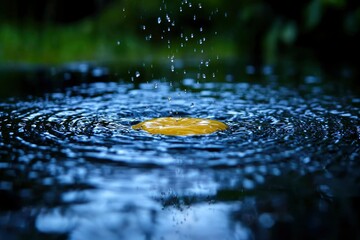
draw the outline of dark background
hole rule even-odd
[[[20,1],[0,0],[0,62],[59,63],[73,61],[120,61],[125,60],[141,61],[145,59],[161,59],[175,53],[176,57],[185,59],[199,57],[199,51],[195,54],[192,49],[198,46],[199,37],[205,37],[208,43],[201,46],[208,57],[220,56],[224,59],[241,58],[252,64],[272,64],[283,58],[301,59],[312,58],[331,66],[355,65],[359,51],[360,5],[358,0],[321,0],[286,2],[278,0],[224,1],[217,0],[205,1],[166,1],[158,0],[150,1],[140,0],[136,1],[122,0],[80,0],[76,1],[64,0],[38,0]],[[185,43],[180,33],[186,34],[195,33],[195,37],[186,42],[186,46],[179,48],[181,42]],[[166,13],[171,17],[171,22],[166,21]],[[156,21],[160,16],[162,20],[161,25]],[[168,45],[169,39],[171,43],[170,49]],[[172,31],[166,31],[169,26]],[[203,32],[198,31],[202,26]]]

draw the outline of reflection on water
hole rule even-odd
[[[360,130],[359,126],[359,98],[353,95],[339,96],[331,95],[316,81],[307,77],[299,88],[277,83],[258,83],[242,82],[232,76],[231,81],[202,83],[190,78],[171,83],[157,80],[140,82],[97,82],[75,86],[40,96],[30,96],[22,99],[10,98],[0,103],[0,236],[5,239],[64,239],[252,239],[317,238],[334,239],[359,234],[359,155]],[[231,126],[229,130],[205,136],[181,137],[152,135],[131,129],[131,125],[147,119],[166,116],[186,116],[217,119]]]

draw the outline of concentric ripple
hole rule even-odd
[[[137,90],[130,84],[96,83],[85,87],[76,87],[64,93],[54,93],[42,98],[14,103],[9,102],[2,104],[1,131],[4,144],[12,147],[16,146],[15,152],[25,148],[34,149],[42,149],[46,152],[61,153],[67,157],[86,160],[93,159],[100,161],[115,161],[130,165],[153,164],[163,167],[168,167],[175,163],[178,156],[186,156],[185,165],[208,167],[232,167],[253,164],[260,165],[273,163],[286,165],[286,169],[297,169],[304,164],[310,165],[307,170],[319,169],[329,164],[338,157],[348,154],[350,159],[356,156],[351,153],[358,152],[359,128],[358,109],[344,100],[339,101],[335,98],[328,97],[312,99],[312,96],[301,97],[295,90],[284,88],[276,89],[259,85],[241,84],[205,84],[199,88],[203,90],[195,93],[171,89],[169,85],[156,83],[142,84]],[[187,116],[222,120],[231,127],[228,131],[200,137],[174,137],[153,135],[131,129],[131,125],[147,119],[167,116]],[[333,151],[340,148],[339,152]]]
[[[360,142],[359,99],[350,95],[337,98],[311,89],[305,92],[291,87],[242,83],[212,83],[196,84],[192,81],[193,85],[186,84],[186,91],[179,86],[156,82],[133,85],[126,83],[95,83],[69,88],[65,91],[47,94],[42,97],[30,96],[26,99],[10,99],[0,104],[0,193],[5,211],[13,210],[10,214],[0,214],[0,235],[16,239],[23,236],[42,234],[64,235],[69,239],[124,239],[135,236],[146,239],[187,239],[252,239],[255,235],[260,239],[274,227],[277,232],[276,223],[287,224],[294,230],[293,237],[304,230],[297,220],[306,218],[306,223],[315,223],[332,230],[325,236],[333,236],[337,229],[328,228],[339,215],[351,221],[357,217],[352,211],[341,212],[357,201],[358,191]],[[175,116],[216,119],[228,125],[230,129],[203,136],[164,136],[133,130],[131,126],[145,120],[168,116]],[[332,208],[329,204],[337,199],[333,196],[338,196],[338,204],[344,204],[346,208]],[[2,233],[3,229],[16,229],[11,233]],[[314,225],[308,225],[305,233],[311,232]],[[330,213],[337,217],[328,217]]]

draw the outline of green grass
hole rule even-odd
[[[105,29],[96,29],[96,23],[90,20],[86,20],[79,23],[67,26],[47,26],[40,29],[30,25],[25,27],[17,27],[13,25],[5,24],[0,25],[0,62],[13,62],[39,63],[54,64],[73,61],[87,61],[110,62],[132,61],[137,62],[146,59],[156,61],[160,61],[174,54],[176,58],[214,58],[218,56],[225,58],[231,57],[235,55],[235,44],[223,39],[209,39],[207,43],[200,47],[199,45],[189,43],[184,47],[173,47],[169,49],[165,41],[161,43],[150,42],[131,31],[121,30],[117,32]],[[180,46],[180,39],[172,42],[172,46]],[[200,53],[200,49],[203,49],[203,53]],[[194,52],[195,47],[198,51]]]

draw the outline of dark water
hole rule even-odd
[[[188,77],[173,81],[148,77],[130,80],[104,81],[95,78],[109,73],[101,69],[97,73],[92,70],[93,79],[59,88],[40,94],[36,90],[21,96],[3,99],[0,104],[0,239],[337,239],[345,237],[355,239],[360,237],[360,151],[359,96],[348,87],[341,89],[335,83],[307,75],[295,84],[279,82],[272,76],[257,79],[227,74],[221,83],[214,78],[201,81]],[[147,119],[161,116],[186,116],[216,119],[224,122],[230,126],[229,130],[205,136],[181,137],[151,135],[131,129],[131,125]],[[66,72],[60,72],[66,81]]]

